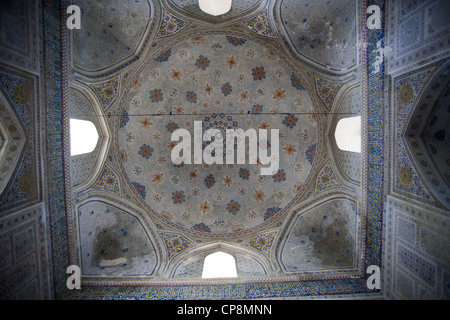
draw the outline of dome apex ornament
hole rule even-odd
[[[199,6],[202,11],[208,14],[215,16],[223,15],[231,10],[232,2],[232,0],[199,0]]]

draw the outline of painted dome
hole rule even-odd
[[[310,180],[316,151],[319,147],[319,129],[312,101],[300,74],[276,52],[254,39],[209,32],[198,37],[190,37],[166,47],[146,62],[134,76],[121,101],[121,114],[117,122],[117,142],[125,179],[135,194],[150,213],[157,216],[176,228],[199,235],[210,236],[223,236],[255,230],[281,216],[302,193],[304,187]],[[172,135],[178,129],[186,129],[190,134],[194,146],[196,138],[205,153],[209,143],[201,138],[208,129],[217,129],[215,139],[223,139],[223,164],[198,164],[185,162],[173,163],[171,154],[178,141],[171,141]],[[248,153],[244,164],[226,162],[226,154],[233,151],[226,149],[226,129],[254,129],[258,136],[258,160],[252,165]],[[272,145],[271,131],[275,129],[279,130],[279,163],[272,175],[262,175],[261,168],[266,167],[259,160],[262,149],[270,156]],[[267,129],[268,140],[261,138],[261,130]]]

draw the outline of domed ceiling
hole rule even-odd
[[[116,136],[121,157],[126,159],[122,164],[126,182],[135,188],[139,199],[153,214],[164,217],[170,223],[184,231],[196,231],[216,236],[256,229],[286,211],[303,191],[303,186],[311,180],[314,154],[319,142],[319,129],[311,99],[298,72],[270,49],[255,40],[217,33],[178,41],[147,61],[136,73],[130,87],[125,89],[121,105],[122,114],[116,126],[120,128]],[[231,152],[237,152],[238,142],[234,142],[232,150],[228,150],[226,132],[230,129],[255,129],[258,141],[250,140],[246,142],[248,148],[255,142],[264,154],[271,155],[271,132],[278,129],[280,152],[278,169],[271,175],[261,175],[262,163],[257,164],[259,157],[251,164],[248,154],[245,163],[229,162],[225,157]],[[200,139],[202,150],[207,148],[207,142],[202,140],[206,130],[219,129],[214,138],[222,140],[219,151],[224,153],[216,163],[208,165],[204,158],[201,164],[193,164],[191,156],[180,164],[174,164],[171,158],[172,149],[178,143],[171,140],[171,134],[178,129],[185,129],[189,131],[194,142]],[[266,130],[267,139],[261,136],[259,129]],[[196,121],[200,123],[200,132],[193,126]]]
[[[100,137],[94,153],[72,157],[71,176],[73,191],[72,259],[80,265],[85,283],[162,283],[166,281],[216,283],[214,279],[201,280],[203,261],[210,252],[222,251],[235,256],[238,278],[230,281],[244,281],[255,278],[266,281],[275,281],[314,277],[322,279],[351,278],[362,274],[364,230],[365,222],[362,155],[340,150],[333,139],[336,122],[346,116],[363,116],[361,107],[362,83],[356,43],[359,36],[358,6],[355,1],[339,2],[329,1],[325,12],[299,1],[233,1],[232,12],[216,18],[199,13],[197,1],[135,1],[126,5],[120,1],[104,3],[73,1],[82,8],[87,20],[81,30],[74,30],[70,43],[69,111],[72,117],[89,120],[96,125]],[[324,24],[331,41],[305,45],[303,41]],[[180,153],[180,131],[189,135],[191,148]],[[252,137],[230,140],[228,131],[247,133]],[[236,161],[244,141],[245,161]]]

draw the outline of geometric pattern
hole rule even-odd
[[[162,20],[159,31],[155,38],[161,38],[170,36],[174,35],[179,32],[185,28],[189,25],[189,23],[178,18],[173,15],[169,12],[164,9],[163,10],[163,15],[161,20]]]
[[[323,79],[316,75],[315,77],[315,81],[317,94],[321,100],[325,105],[329,111],[331,110],[333,102],[339,90],[343,85],[343,83]]]
[[[110,107],[117,97],[119,92],[119,83],[120,77],[115,77],[114,79],[101,83],[91,85],[91,87],[94,91],[94,92],[98,99],[104,111]]]
[[[246,245],[259,251],[268,257],[270,257],[270,251],[272,247],[274,239],[277,233],[277,231],[272,232],[262,233],[258,234],[249,241],[248,241]]]
[[[121,195],[121,184],[119,176],[106,162],[105,164],[101,175],[94,186],[94,189],[107,191],[113,193],[117,195]]]
[[[25,144],[26,138],[20,123],[15,116],[12,108],[10,108],[6,100],[0,95],[0,194],[2,193],[12,175],[21,155],[24,144]]]
[[[248,20],[241,23],[253,32],[259,35],[268,37],[275,38],[275,35],[269,24],[268,10],[266,9],[265,9],[256,16]]]
[[[160,232],[160,234],[165,243],[167,250],[168,254],[168,258],[169,260],[173,259],[176,255],[196,245],[191,241],[180,234],[176,233],[174,233]]]
[[[317,176],[315,191],[317,193],[331,188],[338,187],[342,185],[337,178],[331,166],[331,164],[329,160],[328,162],[322,169]]]

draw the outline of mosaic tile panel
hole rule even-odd
[[[26,140],[25,134],[13,111],[6,100],[3,97],[0,93],[0,195],[6,187],[12,175],[17,164]]]
[[[268,257],[270,257],[270,251],[271,251],[274,240],[277,234],[277,230],[276,232],[261,233],[252,238],[248,243],[247,241],[247,246],[257,250],[262,253]]]
[[[2,2],[2,9],[0,15],[0,24],[1,28],[0,37],[0,46],[3,48],[0,51],[0,60],[12,66],[22,68],[38,75],[40,66],[39,55],[39,45],[40,19],[40,10],[38,2],[30,0],[6,0]]]
[[[367,228],[366,233],[367,237],[366,248],[367,252],[366,261],[366,265],[381,265],[382,237],[380,232],[382,223],[384,184],[384,144],[385,120],[384,107],[385,103],[384,90],[384,63],[377,67],[373,64],[377,59],[378,55],[377,46],[384,46],[385,26],[385,1],[382,0],[378,1],[368,1],[368,5],[377,5],[381,8],[382,29],[368,30],[366,39],[363,39],[368,42],[367,53],[367,75],[368,87],[366,93],[368,97],[367,134],[368,169],[365,178],[367,182],[367,213]]]
[[[39,126],[37,108],[36,102],[38,98],[37,81],[36,77],[23,71],[2,65],[0,65],[0,89],[4,99],[5,109],[2,108],[3,123],[8,122],[8,130],[12,135],[13,141],[18,142],[17,137],[25,141],[22,147],[22,152],[19,159],[15,156],[17,163],[14,169],[11,159],[5,159],[7,163],[2,163],[1,171],[5,174],[7,169],[15,171],[10,175],[8,184],[0,195],[0,216],[4,215],[11,209],[17,210],[27,205],[34,204],[38,202],[41,197],[40,165],[37,163],[36,156],[40,152],[39,143]],[[15,145],[11,145],[9,150],[12,157],[14,152],[18,151],[20,144]],[[14,112],[14,120],[10,119],[4,112]]]
[[[195,244],[190,240],[180,234],[174,233],[160,232],[160,235],[164,241],[166,246],[168,255],[168,259],[171,260],[178,254],[181,253],[186,250],[195,246]]]
[[[449,231],[450,224],[448,211],[437,209],[425,204],[418,205],[388,195],[386,202],[386,218],[383,225],[385,232],[385,250],[383,254],[384,274],[384,291],[387,298],[436,299],[446,299],[448,292],[449,255],[447,249],[450,244]]]
[[[322,78],[317,75],[315,75],[315,80],[316,90],[317,94],[321,100],[325,105],[328,111],[331,111],[332,106],[333,108],[333,103],[336,96],[338,92],[343,85],[343,83],[334,81],[327,80]]]
[[[94,186],[94,189],[110,192],[116,195],[120,196],[122,192],[121,189],[121,183],[119,175],[115,172],[115,170],[111,168],[111,166],[106,163],[104,166],[103,170],[99,178]]]
[[[51,265],[49,260],[50,248],[48,234],[45,222],[45,210],[43,204],[38,204],[12,214],[6,217],[0,218],[0,243],[2,247],[0,251],[0,255],[2,262],[0,269],[1,273],[0,278],[0,297],[4,300],[29,300],[49,299],[53,296],[51,290]]]
[[[327,162],[327,163],[321,170],[318,174],[316,179],[315,192],[317,193],[333,188],[342,186],[342,184],[339,180],[335,174],[330,161]]]
[[[266,9],[265,9],[256,16],[250,19],[243,22],[241,23],[250,30],[258,35],[272,38],[276,38],[274,32],[271,27],[269,20],[268,14],[268,10]]]
[[[389,73],[393,73],[407,66],[429,59],[434,56],[438,56],[448,51],[450,40],[449,22],[445,14],[449,9],[449,5],[448,1],[442,0],[433,0],[429,1],[419,0],[395,0],[387,3],[388,7],[387,21],[390,32],[387,44],[392,50],[387,51],[387,62],[386,66]]]
[[[162,11],[162,15],[160,27],[159,31],[156,36],[156,39],[175,35],[177,33],[186,28],[189,24],[187,21],[182,20],[163,8]]]
[[[114,77],[116,78],[101,83],[93,84],[91,86],[103,109],[105,111],[112,105],[119,95],[119,91],[120,77]]]

